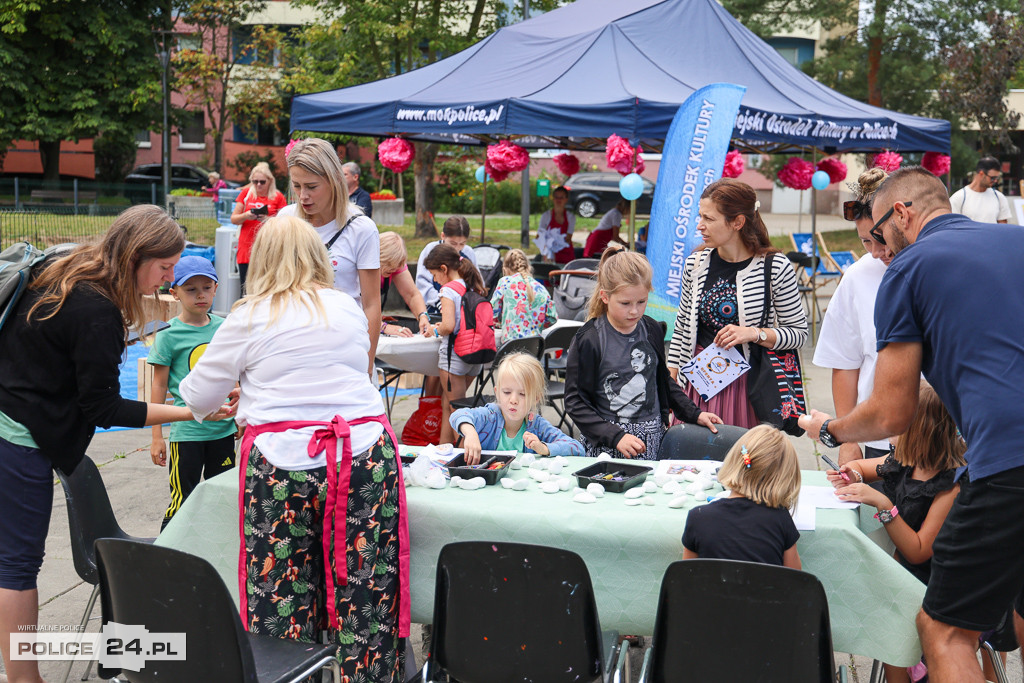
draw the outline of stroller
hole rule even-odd
[[[482,278],[489,297],[503,274],[503,251],[510,249],[508,245],[499,245],[484,243],[473,247],[477,260],[477,266]]]
[[[582,321],[586,318],[589,299],[596,286],[596,273],[599,263],[599,259],[574,259],[565,265],[563,270],[555,270],[550,274],[555,284],[553,291],[555,306],[559,319]]]

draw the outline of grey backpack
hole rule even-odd
[[[27,242],[20,242],[0,252],[0,329],[2,329],[15,308],[17,302],[25,292],[33,275],[33,268],[50,258],[62,256],[70,252],[76,245],[66,243],[53,246],[41,251]]]

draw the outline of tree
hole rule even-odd
[[[273,56],[280,45],[282,35],[275,29],[258,25],[248,26],[243,22],[265,8],[266,0],[189,0],[180,15],[181,21],[193,30],[201,45],[200,49],[180,49],[173,55],[174,87],[186,100],[186,108],[203,111],[210,125],[207,131],[214,140],[214,170],[221,172],[223,168],[223,144],[226,127],[236,114],[243,123],[251,125],[254,118],[263,116],[275,121],[283,111],[282,98],[274,83],[277,71],[273,64]]]
[[[125,135],[148,127],[158,116],[160,97],[160,73],[152,31],[152,19],[160,10],[152,0],[124,0],[120,2],[93,0],[51,0],[42,3],[29,0],[0,0],[0,144],[5,150],[13,139],[38,140],[45,180],[58,180],[61,142],[105,133]]]
[[[306,27],[291,52],[284,84],[288,91],[296,94],[350,86],[384,78],[427,65],[464,49],[516,18],[503,0],[307,0],[306,4],[315,6],[325,18],[325,25]],[[415,177],[416,235],[429,237],[437,234],[433,219],[433,183],[434,163],[441,146],[434,143],[416,143]],[[532,0],[531,5],[535,11],[549,11],[565,0]]]
[[[1024,61],[1024,25],[1018,12],[1024,11],[1023,1],[1016,15],[1009,15],[991,11],[986,18],[987,34],[982,45],[960,41],[945,50],[948,69],[942,80],[938,90],[939,99],[963,121],[976,123],[980,131],[979,139],[982,154],[986,155],[993,146],[1009,151],[1016,150],[1009,134],[1020,121],[1021,115],[1008,109],[1005,99],[1010,82]]]

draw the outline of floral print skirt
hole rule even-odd
[[[339,658],[345,681],[397,683],[403,680],[404,642],[399,637],[399,461],[394,444],[385,431],[371,450],[353,455],[345,530],[347,585],[335,585],[335,596],[326,596],[323,544],[323,511],[327,493],[326,466],[304,470],[285,470],[274,467],[254,445],[246,464],[243,533],[246,573],[247,608],[242,617],[250,632],[316,643],[319,631],[328,630],[330,641],[341,646]],[[334,599],[341,629],[327,629],[326,599]],[[331,570],[334,564],[333,542],[331,546]]]

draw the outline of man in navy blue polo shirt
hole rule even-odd
[[[1017,638],[1024,639],[1022,586],[1024,582],[1024,231],[1016,226],[978,223],[952,212],[941,181],[920,166],[897,170],[880,187],[872,203],[873,236],[895,254],[878,290],[875,313],[878,356],[873,394],[844,418],[833,420],[817,410],[800,419],[800,426],[828,447],[844,442],[861,442],[897,435],[907,430],[917,407],[921,371],[941,398],[967,441],[967,474],[961,477],[959,494],[933,545],[932,574],[917,623],[932,681],[983,682],[976,655],[979,632],[994,628],[1015,598]],[[879,512],[883,523],[898,515],[896,508]]]

